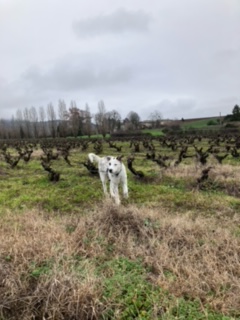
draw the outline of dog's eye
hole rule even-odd
[[[113,164],[116,166],[117,166],[117,164]]]
[[[110,167],[111,166],[111,162],[109,162]]]

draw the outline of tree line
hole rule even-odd
[[[134,111],[129,111],[126,118],[122,119],[120,113],[116,110],[107,111],[103,100],[98,101],[98,111],[94,114],[91,113],[89,105],[86,103],[85,108],[81,109],[78,107],[76,101],[71,101],[68,108],[65,101],[60,99],[58,102],[57,110],[51,102],[45,107],[41,106],[37,108],[33,107],[22,109],[24,110],[18,109],[11,120],[0,120],[0,139],[19,139],[42,138],[53,137],[51,138],[72,136],[75,137],[85,135],[89,137],[94,134],[101,134],[105,137],[107,133],[110,133],[121,130],[124,125],[125,130],[134,130],[139,129],[141,120],[139,114]],[[156,120],[156,110],[152,115],[155,119],[156,123],[160,116]]]

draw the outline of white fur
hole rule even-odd
[[[122,161],[115,157],[110,156],[100,157],[97,155],[93,153],[89,153],[88,155],[89,159],[92,163],[94,162],[98,163],[98,165],[99,175],[103,186],[103,190],[105,194],[108,194],[107,189],[107,182],[109,179],[110,183],[110,194],[114,199],[116,203],[116,204],[120,204],[120,201],[118,187],[120,183],[121,183],[123,191],[123,196],[128,199],[128,194],[127,175],[125,166],[122,162]]]

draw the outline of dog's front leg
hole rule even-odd
[[[103,188],[104,194],[107,195],[108,194],[107,189],[107,183],[108,177],[104,174],[100,173],[100,176]]]
[[[110,193],[112,197],[113,198],[114,198],[116,204],[119,205],[120,203],[120,201],[118,189],[118,185],[114,184],[111,180],[110,185]]]
[[[123,190],[123,194],[124,198],[128,198],[128,189],[127,182],[124,182],[122,186]]]
[[[104,194],[107,195],[108,194],[107,190],[107,186],[106,181],[104,181],[102,182]]]

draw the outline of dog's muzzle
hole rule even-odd
[[[115,173],[113,173],[112,169],[107,170],[110,171],[108,172],[117,177],[118,177],[121,172],[121,169],[119,172]]]

